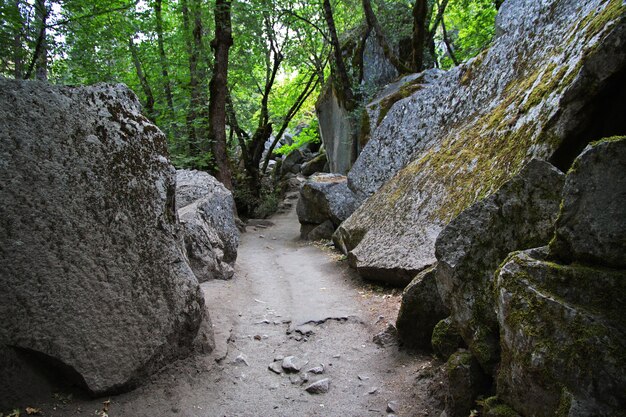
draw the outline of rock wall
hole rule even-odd
[[[605,140],[588,146],[575,162],[566,179],[555,235],[549,246],[511,254],[496,274],[495,291],[502,357],[497,376],[497,393],[499,398],[509,404],[522,415],[547,416],[561,415],[578,416],[618,416],[626,409],[626,318],[623,313],[626,293],[626,137]]]
[[[331,173],[336,173],[344,175],[350,170],[363,145],[359,140],[362,122],[358,114],[346,109],[341,97],[341,92],[336,91],[332,77],[324,87],[316,103],[316,112],[319,122],[320,136],[326,150]],[[373,32],[361,31],[353,37],[356,39],[349,39],[344,46],[346,56],[350,56],[349,61],[353,68],[354,77],[362,80],[365,88],[374,89],[385,84],[395,78],[398,74],[395,68],[386,58],[382,49],[376,40]],[[359,43],[363,43],[362,48],[357,47]]]
[[[98,395],[132,386],[170,360],[189,352],[195,340],[210,349],[212,340],[204,299],[197,281],[187,262],[178,228],[174,203],[176,172],[168,160],[165,136],[141,114],[137,97],[126,86],[100,84],[90,87],[63,87],[39,83],[0,79],[0,288],[0,347],[37,353],[51,362],[57,361],[76,372],[89,390]],[[0,383],[2,387],[19,387],[20,380]]]
[[[564,170],[587,141],[624,129],[623,117],[617,116],[614,109],[619,107],[619,95],[623,94],[626,57],[626,28],[624,6],[620,0],[554,0],[540,3],[529,0],[503,3],[497,19],[497,36],[492,47],[468,63],[435,77],[407,97],[395,101],[379,122],[348,176],[349,186],[357,195],[368,198],[334,234],[340,246],[349,251],[353,264],[367,278],[385,280],[403,276],[407,283],[418,272],[435,262],[434,243],[443,227],[459,213],[476,201],[494,192],[532,158],[550,160]]]

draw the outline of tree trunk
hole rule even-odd
[[[189,107],[186,113],[186,123],[188,139],[187,144],[187,153],[191,155],[195,154],[195,145],[197,141],[194,124],[196,118],[196,114],[194,104],[194,90],[197,85],[196,73],[197,59],[193,59],[194,49],[191,39],[190,26],[190,14],[187,0],[181,0],[181,9],[183,21],[183,28],[185,37],[187,53],[189,62],[189,69],[190,75],[189,80],[189,97],[190,95]]]
[[[421,72],[424,68],[424,53],[426,41],[427,29],[427,20],[426,20],[428,9],[427,0],[416,0],[413,9],[413,21],[412,44],[412,69],[416,72]]]
[[[47,81],[47,53],[46,30],[46,25],[49,12],[44,0],[36,0],[35,5],[35,13],[39,22],[39,27],[38,36],[36,40],[34,52],[24,77],[26,79],[31,78],[34,70],[36,79]]]
[[[170,114],[171,119],[174,120],[175,114],[174,109],[172,92],[170,80],[169,78],[168,63],[164,47],[163,32],[162,5],[162,0],[155,0],[154,7],[156,19],[156,29],[160,63],[162,70],[163,83],[167,104]]]
[[[333,49],[335,62],[335,72],[336,78],[339,84],[338,86],[342,93],[344,107],[349,111],[353,110],[356,106],[356,100],[352,88],[349,76],[342,56],[341,47],[339,42],[331,6],[329,0],[324,0],[323,2],[324,16],[330,33],[331,45]]]
[[[48,54],[48,50],[46,29],[47,19],[49,12],[44,0],[36,0],[35,6],[37,15],[39,15],[40,25],[41,25],[40,46],[41,46],[36,57],[36,72],[35,76],[37,80],[45,81],[47,80],[48,66],[47,62]]]
[[[135,67],[138,78],[143,91],[146,97],[146,103],[145,107],[147,115],[150,120],[154,121],[155,116],[154,103],[155,103],[154,98],[152,91],[145,74],[144,74],[139,57],[138,51],[132,37],[129,37],[129,41],[128,43],[132,58],[133,63]]]
[[[228,61],[229,50],[233,43],[231,21],[231,0],[216,0],[215,9],[215,38],[211,43],[215,58],[214,69],[209,86],[210,97],[209,102],[209,126],[210,138],[217,167],[216,178],[224,184],[228,189],[232,190],[232,179],[226,145],[226,100],[228,92],[227,87]]]
[[[450,43],[445,24],[444,20],[442,19],[441,23],[443,35],[443,39],[447,49],[449,55],[455,66],[458,66],[460,63],[456,57]]]
[[[24,56],[23,39],[24,22],[23,22],[19,7],[20,7],[21,0],[14,0],[13,5],[15,9],[14,13],[19,18],[19,22],[13,35],[13,53],[14,69],[13,73],[15,79],[22,79],[24,76],[24,65],[23,58]]]
[[[404,74],[412,72],[411,68],[408,67],[397,57],[388,43],[381,27],[373,11],[370,0],[362,0],[363,7],[368,25],[374,29],[377,41],[382,48],[385,56],[394,66],[399,73]]]

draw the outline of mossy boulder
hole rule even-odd
[[[436,356],[441,359],[446,360],[464,344],[463,340],[455,323],[449,316],[437,323],[433,329],[431,339],[431,344]]]
[[[396,324],[398,335],[404,346],[431,351],[431,338],[435,325],[449,314],[448,309],[443,305],[436,286],[435,267],[430,267],[417,275],[403,291],[401,305]]]
[[[497,381],[498,396],[523,415],[554,416],[558,410],[565,408],[563,415],[592,416],[616,416],[626,408],[626,318],[622,312],[626,301],[626,271],[599,267],[589,267],[575,264],[563,265],[550,261],[546,248],[526,251],[512,255],[500,270],[496,281],[497,315],[501,330],[501,361]]]
[[[547,244],[553,233],[553,225],[557,217],[565,175],[549,163],[533,159],[521,172],[488,197],[475,203],[460,214],[443,229],[436,242],[436,252],[438,263],[436,276],[439,292],[463,338],[486,372],[491,373],[498,362],[498,331],[493,294],[493,282],[494,272],[510,252]]]
[[[626,137],[605,139],[588,146],[576,160],[567,176],[555,237],[549,246],[511,254],[497,274],[495,286],[502,358],[498,373],[498,395],[523,415],[550,416],[554,415],[603,416],[620,415],[626,407],[626,317],[623,312],[626,301],[626,269],[621,263],[620,244],[624,243],[624,207],[626,203],[626,182],[624,178],[626,155]]]
[[[349,186],[364,202],[335,234],[342,247],[351,252],[357,269],[366,277],[402,274],[409,278],[435,262],[435,242],[442,229],[463,210],[497,190],[533,158],[548,160],[556,158],[564,170],[569,162],[555,157],[566,148],[575,148],[581,138],[577,136],[595,121],[589,118],[600,95],[613,84],[626,65],[626,9],[620,0],[552,0],[547,2],[504,2],[497,17],[498,35],[490,49],[466,64],[448,71],[429,84],[394,103],[376,129],[348,175]]]
[[[588,146],[576,160],[568,174],[563,193],[563,206],[556,225],[556,236],[552,244],[552,252],[564,262],[579,261],[619,268],[626,268],[626,137],[613,137]]]
[[[475,402],[479,395],[486,393],[489,388],[490,382],[489,378],[483,372],[480,365],[469,351],[461,349],[451,355],[445,365],[448,388],[446,399],[445,411],[448,417],[467,417],[475,406]]]

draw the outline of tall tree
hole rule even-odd
[[[167,104],[171,117],[174,117],[174,110],[172,90],[171,85],[168,66],[168,62],[165,50],[164,42],[163,27],[162,0],[155,0],[154,7],[156,22],[156,31],[162,78]]]
[[[47,44],[47,38],[46,34],[47,30],[47,21],[50,11],[44,0],[35,0],[35,12],[37,19],[38,33],[33,54],[29,65],[26,71],[24,78],[29,79],[35,72],[35,77],[39,80],[47,80],[48,65],[47,62],[48,57]]]
[[[215,37],[211,43],[215,58],[212,78],[209,84],[210,97],[209,102],[209,125],[210,139],[216,164],[216,178],[220,181],[229,189],[233,189],[232,177],[226,145],[226,102],[228,91],[228,64],[229,50],[233,43],[231,20],[231,0],[216,0],[215,9]]]
[[[330,35],[330,39],[334,56],[335,72],[343,98],[345,108],[349,111],[354,109],[357,103],[350,79],[343,57],[341,47],[337,33],[336,26],[331,5],[329,0],[323,0],[323,9],[324,15]]]
[[[148,118],[154,121],[155,119],[155,111],[154,107],[155,101],[154,96],[146,75],[143,70],[139,56],[139,52],[132,36],[129,36],[128,42],[129,50],[131,54],[133,63],[134,64],[137,76],[140,82],[141,87],[146,97],[146,104],[145,108]]]
[[[415,0],[413,8],[413,24],[411,60],[411,67],[416,72],[422,71],[424,66],[424,53],[427,37],[428,29],[427,25],[428,7],[428,0]]]

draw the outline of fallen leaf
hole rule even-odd
[[[29,415],[34,415],[39,414],[41,413],[41,409],[30,407],[26,407],[26,413]]]

